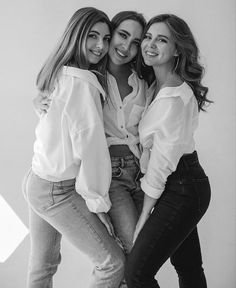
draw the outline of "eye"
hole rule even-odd
[[[95,39],[97,39],[97,35],[93,33],[89,33],[88,36],[88,38]]]
[[[105,38],[104,36],[104,41],[109,42],[110,42],[111,38],[111,36],[106,36]]]
[[[145,34],[143,38],[144,39],[150,40],[151,38],[151,36],[149,34]]]
[[[140,46],[140,41],[134,41],[133,44],[138,47]]]
[[[125,33],[121,32],[117,33],[122,37],[120,38],[127,39],[127,35]]]
[[[167,40],[163,38],[158,39],[159,42],[167,43]]]

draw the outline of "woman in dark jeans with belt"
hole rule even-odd
[[[198,115],[200,110],[204,110],[204,105],[209,101],[206,97],[208,89],[201,84],[201,80],[203,73],[203,68],[198,62],[198,49],[193,36],[187,24],[181,19],[174,15],[165,14],[154,17],[150,20],[146,27],[143,40],[141,45],[143,58],[146,65],[147,74],[152,75],[156,83],[156,92],[150,105],[144,112],[139,125],[139,133],[143,151],[140,162],[142,171],[144,175],[141,181],[141,187],[145,193],[143,209],[134,233],[134,246],[129,256],[125,274],[128,288],[149,288],[160,287],[154,277],[165,261],[169,258],[177,271],[181,288],[206,288],[207,284],[202,266],[202,260],[197,228],[197,224],[207,210],[210,199],[210,187],[208,179],[199,163],[193,136],[198,124]]]

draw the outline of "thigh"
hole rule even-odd
[[[196,201],[191,198],[187,198],[176,190],[174,191],[165,191],[157,203],[152,213],[138,236],[130,255],[128,258],[128,262],[127,267],[135,274],[144,279],[148,279],[153,278],[157,272],[164,263],[174,252],[195,226],[197,214],[196,209],[197,205]]]
[[[122,243],[125,253],[129,253],[132,247],[133,237],[136,225],[138,218],[138,212],[134,201],[128,188],[124,185],[119,185],[119,183],[113,183],[118,181],[113,181],[110,191],[110,198],[112,206],[109,212],[115,231],[116,236],[119,238]]]
[[[133,241],[133,237],[138,218],[142,204],[143,198],[143,193],[140,187],[138,176],[139,174],[139,168],[133,158],[125,163],[125,165],[118,167],[115,166],[116,163],[113,163],[112,178],[109,194],[111,200],[112,206],[109,212],[114,226],[116,235],[121,241],[123,245],[125,252],[129,253],[132,247]]]
[[[89,211],[84,199],[75,191],[74,181],[70,180],[64,181],[57,183],[52,183],[33,175],[28,182],[28,200],[36,212],[45,220],[66,238],[78,249],[85,254],[96,264],[100,265],[109,258],[113,262],[115,258],[123,261],[124,256],[122,251],[113,238],[108,233],[105,227],[99,219],[96,214]]]
[[[95,265],[100,265],[109,259],[112,262],[120,260],[122,262],[124,257],[123,252],[117,244],[112,236],[110,236],[106,228],[97,216],[96,214],[89,211],[83,198],[77,193],[73,187],[65,189],[66,195],[62,196],[62,191],[58,190],[54,188],[52,193],[53,197],[53,205],[49,207],[44,215],[45,219],[54,227],[78,249],[89,257]]]
[[[202,264],[202,258],[200,244],[197,228],[196,226],[185,239],[173,254],[171,257],[171,261],[172,265],[174,265],[177,271],[178,270],[187,269],[194,265],[201,266]]]
[[[30,230],[31,250],[31,266],[33,270],[35,265],[38,265],[46,267],[51,264],[59,264],[61,259],[60,250],[61,239],[61,235],[56,229],[40,216],[32,209],[30,207],[29,212],[29,226]]]

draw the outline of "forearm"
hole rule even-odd
[[[157,201],[157,199],[151,197],[146,194],[145,193],[144,199],[142,213],[143,215],[147,215],[151,214],[151,212],[153,208]]]

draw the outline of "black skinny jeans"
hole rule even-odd
[[[191,154],[182,156],[175,172],[170,175],[167,180],[164,192],[157,202],[152,213],[138,236],[127,261],[125,276],[129,288],[155,288],[160,287],[154,277],[158,271],[169,257],[178,274],[180,288],[206,288],[207,286],[202,264],[201,252],[197,229],[196,225],[207,210],[210,200],[210,185],[208,179],[199,163],[196,151]]]

